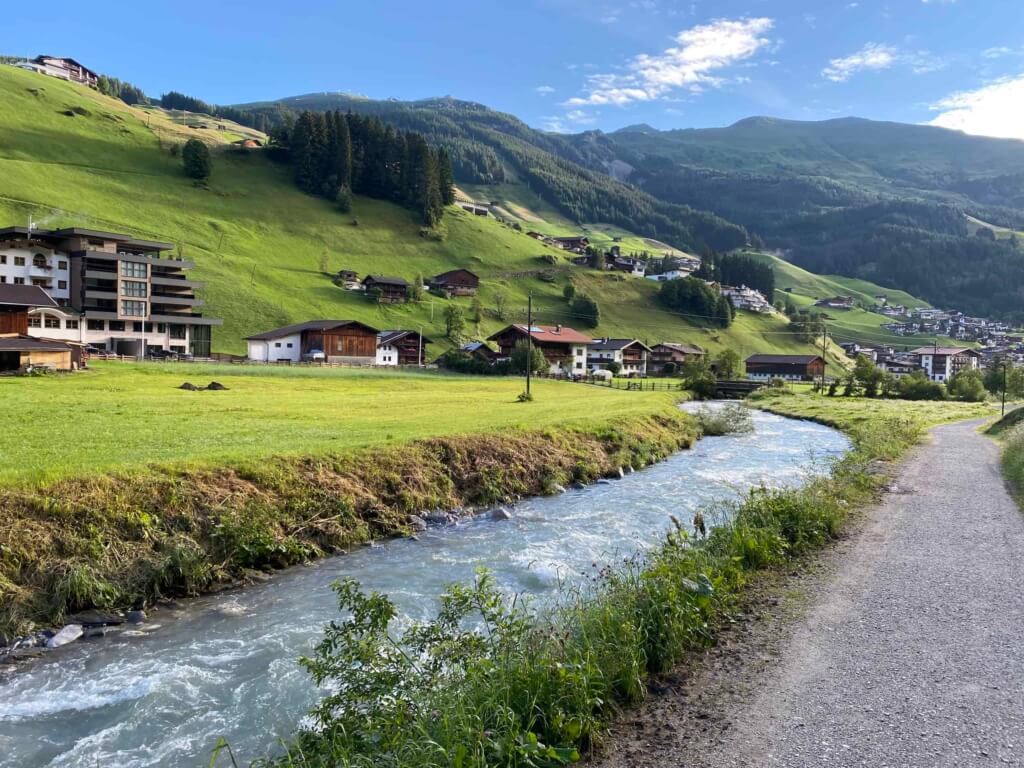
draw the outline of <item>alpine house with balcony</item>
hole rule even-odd
[[[138,356],[160,350],[203,357],[210,356],[212,327],[223,323],[220,319],[206,317],[196,310],[204,304],[194,293],[201,284],[187,277],[195,263],[168,256],[173,244],[133,238],[128,235],[78,228],[50,230],[10,227],[0,230],[0,283],[29,284],[44,288],[60,307],[60,312],[35,311],[29,319],[30,336],[80,342],[120,354]]]

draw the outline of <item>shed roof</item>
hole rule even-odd
[[[422,336],[422,343],[427,344],[434,343],[427,337],[421,335],[418,331],[412,330],[385,330],[378,333],[379,344],[392,344],[401,340],[411,335]]]
[[[30,308],[38,307],[49,308],[57,308],[57,303],[45,291],[42,287],[34,285],[5,284],[0,284],[0,306],[10,306]]]
[[[541,343],[571,343],[589,345],[594,343],[593,339],[571,328],[564,326],[541,326],[535,325],[529,327],[523,324],[513,324],[490,336],[488,340],[493,340],[512,329],[523,336],[529,335],[534,341]]]
[[[245,340],[271,340],[301,333],[307,331],[325,331],[353,325],[361,327],[373,333],[379,333],[378,329],[372,327],[358,321],[350,320],[314,320],[285,326],[275,329],[246,337]]]
[[[654,348],[663,347],[685,354],[700,355],[704,354],[704,350],[698,346],[684,343],[663,342],[654,346]]]
[[[650,352],[650,347],[636,339],[617,339],[605,338],[603,339],[594,339],[593,350],[619,350],[627,348],[634,345],[637,345]]]
[[[820,355],[791,355],[769,354],[756,354],[747,358],[746,363],[788,364],[799,364],[806,365],[816,361],[824,362]]]
[[[363,279],[363,284],[374,283],[406,287],[410,284],[404,279],[399,277],[394,277],[379,275],[370,275]]]
[[[971,354],[980,357],[979,353],[972,349],[964,347],[921,347],[912,351],[911,354],[922,355],[939,355],[952,356],[964,354]]]
[[[24,336],[16,336],[12,337],[0,337],[0,352],[19,352],[68,351],[72,348],[63,342],[50,340],[39,340]]]

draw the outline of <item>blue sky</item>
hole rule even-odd
[[[235,103],[322,91],[346,91],[374,97],[408,99],[446,95],[477,101],[519,116],[534,127],[566,131],[617,128],[642,121],[659,128],[720,126],[754,114],[800,119],[824,119],[845,115],[943,125],[982,134],[1024,137],[1024,0],[717,0],[522,0],[512,3],[395,0],[267,2],[263,0],[159,3],[54,1],[42,6],[22,2],[5,9],[5,55],[71,55],[97,71],[128,79],[155,96],[172,88],[216,103]]]

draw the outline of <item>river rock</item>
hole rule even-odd
[[[597,484],[602,485],[607,485],[611,484],[610,480],[604,478],[597,480]]]
[[[617,473],[617,477],[620,479],[624,478],[626,473],[623,467],[619,467]]]
[[[490,518],[497,521],[510,520],[513,516],[510,510],[504,507],[494,508],[490,514]]]
[[[447,512],[441,511],[433,511],[428,514],[426,518],[427,522],[435,524],[445,524],[449,522],[449,516]]]
[[[124,619],[120,614],[96,610],[88,610],[68,616],[67,621],[71,624],[81,624],[84,628],[106,626],[114,626],[124,624]]]
[[[570,487],[574,490],[582,490],[586,488],[585,484],[579,481],[575,481],[577,482],[572,483]]]
[[[125,616],[125,620],[129,623],[134,624],[141,624],[147,620],[147,614],[143,609],[128,611]]]
[[[566,492],[566,488],[559,484],[554,484],[553,489],[554,494],[563,494]]]
[[[83,638],[100,638],[105,636],[110,633],[119,631],[121,627],[106,625],[99,626],[84,627]]]
[[[409,519],[409,527],[414,530],[418,531],[422,531],[427,528],[427,524],[425,520],[416,515],[411,515]]]
[[[46,642],[46,648],[57,648],[73,642],[83,636],[83,626],[76,624],[69,624],[64,627]]]
[[[626,474],[632,474],[636,471],[634,467],[631,465],[626,465],[625,470]]]

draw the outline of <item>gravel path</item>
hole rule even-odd
[[[1006,491],[998,470],[998,446],[976,432],[977,422],[945,426],[899,470],[894,489],[837,551],[825,573],[809,577],[791,593],[804,596],[796,620],[770,611],[760,630],[742,629],[755,638],[767,626],[774,639],[736,640],[746,657],[732,673],[709,678],[715,699],[700,687],[704,670],[652,700],[632,722],[615,730],[605,766],[807,766],[910,767],[1024,765],[1024,518]],[[705,655],[717,664],[728,664],[728,649]]]

